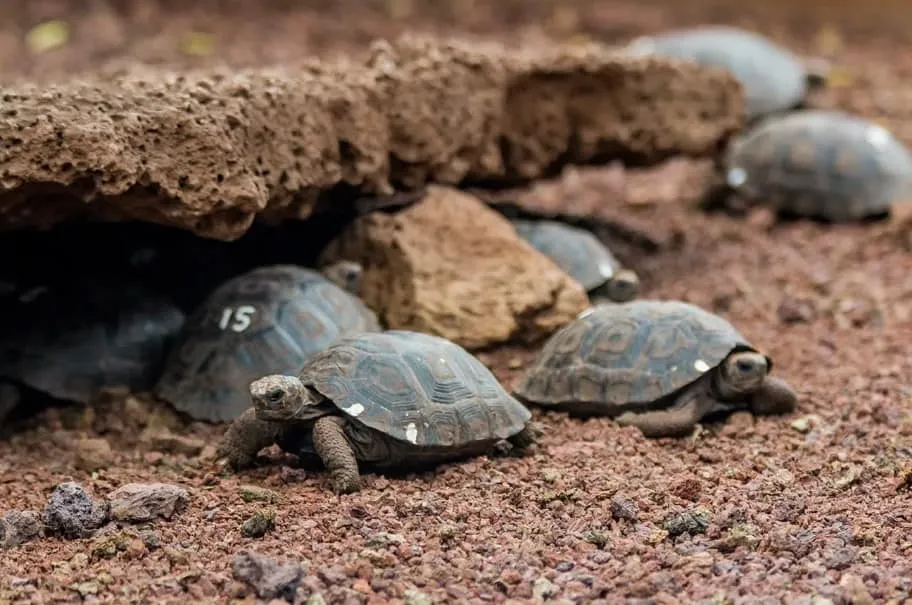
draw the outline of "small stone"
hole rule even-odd
[[[253,485],[243,485],[239,487],[240,497],[246,502],[253,502],[258,501],[273,504],[278,502],[281,497],[277,492],[269,489]]]
[[[317,592],[310,595],[307,600],[305,605],[326,605],[326,601],[324,597],[323,597],[321,593]]]
[[[710,513],[704,509],[695,509],[669,515],[663,523],[663,527],[667,531],[669,536],[673,537],[687,533],[693,535],[705,532],[711,518]]]
[[[129,559],[138,559],[143,557],[147,552],[147,548],[143,540],[139,538],[133,538],[128,543],[125,550],[125,556]]]
[[[166,429],[152,429],[145,432],[142,437],[142,440],[149,444],[152,448],[161,452],[184,455],[188,457],[194,457],[200,455],[206,444],[203,440],[196,438],[177,435]]]
[[[433,599],[428,595],[415,589],[408,589],[403,592],[402,597],[405,605],[433,605]]]
[[[874,605],[875,601],[866,587],[862,578],[855,574],[847,573],[841,577],[839,584],[843,591],[843,596],[850,605]]]
[[[189,562],[189,556],[184,552],[172,547],[164,547],[163,552],[173,567],[174,566],[187,565]]]
[[[113,460],[114,456],[110,445],[107,440],[100,438],[84,438],[77,441],[75,445],[75,466],[80,470],[91,473],[108,467]]]
[[[692,501],[696,501],[698,499],[702,486],[699,480],[692,478],[686,478],[674,485],[669,491],[674,495],[680,498]]]
[[[80,485],[74,482],[66,482],[57,486],[51,495],[43,514],[44,524],[49,533],[61,535],[66,538],[71,539],[87,537],[91,536],[94,530],[104,525],[108,518],[108,506],[103,504],[96,504]]]
[[[787,296],[780,303],[777,309],[777,314],[781,322],[786,323],[807,323],[811,321],[815,318],[816,313],[812,300],[804,299]]]
[[[241,534],[249,538],[260,538],[264,536],[275,528],[275,518],[274,513],[268,513],[264,514],[257,512],[250,517],[241,525]]]
[[[11,548],[40,536],[42,528],[41,514],[37,511],[27,510],[15,510],[9,512],[0,519],[0,548]]]
[[[165,455],[160,452],[152,451],[154,452],[145,452],[143,455],[143,459],[146,464],[150,466],[154,466],[160,464],[164,459]]]
[[[183,510],[189,501],[189,494],[184,488],[174,485],[159,483],[130,483],[122,486],[108,496],[110,503],[112,518],[119,521],[136,522],[146,522],[159,518],[170,519],[175,514]]]
[[[88,581],[86,582],[77,583],[72,585],[72,589],[79,593],[80,596],[84,599],[98,594],[100,587],[99,581]]]
[[[614,496],[610,503],[610,513],[615,520],[624,520],[636,522],[638,518],[638,508],[635,502],[620,496]]]
[[[370,586],[366,580],[359,578],[354,581],[352,585],[352,589],[359,593],[367,595],[373,592]]]
[[[126,550],[131,538],[130,536],[123,532],[113,532],[111,533],[106,533],[96,538],[93,542],[90,549],[90,554],[92,559],[103,559],[115,557],[119,552]]]
[[[557,587],[545,577],[538,577],[533,584],[533,598],[540,600],[544,600],[556,594],[558,591]]]
[[[253,588],[259,598],[264,599],[282,598],[292,601],[304,575],[304,571],[301,566],[288,563],[280,563],[268,557],[252,551],[245,551],[235,555],[232,566],[233,575],[236,580],[243,582]]]
[[[722,552],[731,552],[740,547],[751,550],[760,542],[756,536],[757,530],[754,526],[746,524],[738,524],[733,526],[727,531],[726,535],[715,542],[715,547]]]
[[[159,548],[160,544],[160,540],[157,532],[153,530],[147,530],[140,533],[140,538],[147,549],[151,551]]]
[[[821,421],[820,417],[816,415],[808,415],[797,419],[790,424],[791,428],[796,431],[803,434],[807,433],[814,427],[819,425]]]

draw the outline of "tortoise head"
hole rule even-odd
[[[764,382],[770,369],[768,360],[764,355],[755,351],[735,351],[723,361],[720,367],[721,376],[718,385],[724,397],[729,398],[739,397],[756,392]]]
[[[324,400],[317,393],[305,386],[301,380],[295,376],[279,375],[268,375],[252,382],[249,388],[251,397],[258,419],[266,421],[275,421],[284,422],[295,421],[299,422],[312,420],[325,414],[325,410],[320,405]]]
[[[354,296],[359,296],[361,291],[363,272],[363,268],[361,264],[351,261],[338,261],[322,267],[322,273],[331,281]]]
[[[639,279],[635,272],[625,269],[617,272],[605,285],[605,292],[608,298],[615,302],[622,303],[633,299],[637,295],[639,288]]]

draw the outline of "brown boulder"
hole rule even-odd
[[[421,201],[395,214],[376,212],[359,218],[325,249],[322,262],[344,259],[359,261],[366,266],[362,296],[390,329],[408,329],[440,335],[472,350],[516,339],[528,342],[542,339],[572,320],[589,305],[585,291],[550,260],[521,239],[507,220],[473,196],[448,187],[431,186]]]
[[[555,45],[515,51],[496,44],[408,36],[391,43],[377,42],[366,59],[311,60],[304,67],[168,72],[145,68],[116,73],[98,73],[52,84],[22,83],[6,87],[0,101],[0,228],[46,227],[77,217],[106,220],[141,220],[177,226],[208,237],[230,240],[241,236],[255,219],[307,218],[320,203],[343,199],[331,193],[339,188],[365,195],[389,193],[394,186],[411,190],[429,183],[460,185],[475,181],[522,181],[541,177],[560,165],[595,163],[628,158],[647,165],[674,155],[710,156],[744,124],[744,95],[736,80],[725,72],[671,59],[627,56],[604,46]]]

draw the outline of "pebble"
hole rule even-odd
[[[9,512],[0,519],[0,548],[10,548],[14,547],[38,537],[42,529],[41,516],[39,512],[30,510],[15,510]]]
[[[114,456],[111,446],[105,438],[84,438],[77,441],[75,445],[75,465],[77,469],[91,473],[108,467],[113,462]]]
[[[269,557],[253,551],[245,551],[235,555],[232,564],[233,578],[252,587],[260,599],[270,599],[281,598],[292,601],[304,575],[303,567],[295,564],[279,562]]]
[[[88,537],[92,535],[96,529],[104,525],[108,518],[108,506],[104,504],[96,504],[80,484],[73,482],[66,482],[57,486],[51,495],[43,514],[43,522],[49,533],[61,535],[69,539]]]
[[[112,518],[119,521],[136,522],[147,522],[158,518],[171,519],[173,515],[183,510],[187,505],[189,498],[187,490],[179,486],[162,483],[130,483],[122,486],[107,496],[109,497]]]
[[[264,513],[257,512],[247,519],[241,526],[241,532],[243,536],[250,538],[260,538],[264,536],[275,528],[275,518],[273,513]]]

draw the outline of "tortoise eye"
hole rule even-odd
[[[277,389],[268,393],[267,400],[271,403],[280,403],[283,399],[284,394],[282,390]]]

